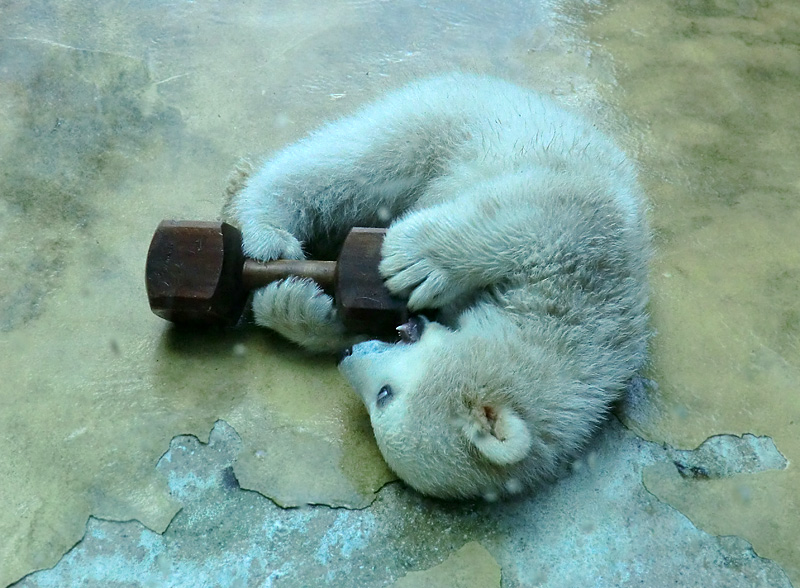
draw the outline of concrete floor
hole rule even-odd
[[[13,586],[17,588],[42,588],[70,586],[233,586],[431,586],[424,573],[410,577],[408,583],[393,583],[411,570],[426,570],[455,555],[462,546],[476,542],[485,549],[460,564],[464,579],[449,574],[446,586],[499,586],[512,587],[544,586],[570,588],[575,586],[618,587],[791,587],[791,583],[778,564],[756,556],[749,544],[738,537],[715,537],[695,528],[686,517],[658,500],[641,485],[642,469],[657,463],[675,470],[678,460],[689,470],[713,477],[735,475],[748,463],[750,471],[785,467],[785,462],[768,439],[716,438],[716,447],[678,454],[633,435],[614,418],[590,447],[586,457],[556,484],[533,497],[505,503],[452,504],[424,498],[399,483],[389,483],[368,508],[357,510],[312,506],[284,509],[257,493],[241,489],[232,470],[243,444],[233,427],[218,420],[206,445],[193,436],[176,437],[157,466],[182,508],[162,535],[135,521],[115,522],[90,518],[84,538],[51,570],[36,572]]]
[[[0,586],[412,586],[781,586],[800,585],[800,433],[800,232],[797,98],[800,94],[800,7],[794,1],[718,0],[663,3],[656,0],[563,1],[299,2],[144,2],[85,0],[29,0],[0,6],[0,476]],[[144,260],[151,233],[162,218],[216,219],[227,177],[241,157],[259,158],[411,78],[454,69],[493,74],[537,89],[596,120],[639,161],[659,250],[653,268],[651,387],[639,386],[565,479],[523,500],[500,504],[451,504],[424,499],[395,481],[376,449],[365,412],[329,358],[310,357],[252,326],[214,333],[179,333],[149,312],[143,286]]]

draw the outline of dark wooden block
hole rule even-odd
[[[394,333],[395,328],[406,321],[408,314],[404,301],[391,295],[377,269],[381,259],[381,248],[386,229],[372,228],[353,228],[346,239],[337,262],[335,299],[338,311],[347,327],[354,332],[373,333]]]
[[[146,285],[151,308],[158,316],[176,323],[189,323],[212,324],[236,322],[241,314],[248,294],[242,284],[242,272],[244,257],[241,247],[241,235],[236,228],[225,223],[188,221],[162,221],[153,237],[148,254],[146,269]]]

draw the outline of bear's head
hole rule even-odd
[[[534,441],[522,411],[512,395],[514,373],[506,369],[486,369],[484,354],[474,348],[481,341],[465,339],[461,332],[451,330],[437,323],[425,321],[411,341],[390,344],[377,341],[369,341],[355,345],[341,361],[340,370],[361,397],[369,413],[376,440],[388,465],[404,481],[424,494],[448,498],[482,497],[492,499],[504,494],[519,492],[525,484],[525,469],[522,464],[531,452]]]

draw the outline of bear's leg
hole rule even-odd
[[[406,214],[389,228],[383,245],[380,269],[391,292],[409,296],[409,309],[440,308],[480,289],[518,279],[535,279],[538,271],[544,277],[559,264],[586,261],[591,257],[604,256],[613,264],[615,248],[624,247],[623,229],[631,243],[637,233],[644,234],[614,202],[613,196],[598,189],[586,178],[572,177],[563,181],[548,181],[545,172],[538,170],[529,174],[515,173],[490,179],[465,189],[457,199]]]
[[[413,206],[431,180],[443,174],[460,145],[469,140],[470,134],[462,112],[451,107],[457,88],[449,95],[440,95],[424,85],[415,85],[391,94],[356,114],[325,126],[303,139],[279,152],[248,179],[246,185],[233,199],[230,209],[242,230],[246,255],[260,259],[301,258],[304,249],[335,251],[352,226],[388,226],[392,220]]]
[[[252,303],[253,313],[256,324],[273,330],[309,351],[318,352],[332,352],[339,351],[364,339],[347,333],[338,316],[331,297],[326,294],[313,281],[297,278],[289,278],[269,285],[258,290],[254,295]]]

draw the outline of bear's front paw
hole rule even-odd
[[[301,243],[288,231],[274,227],[262,225],[256,228],[249,228],[245,225],[243,232],[243,249],[246,256],[265,261],[277,259],[305,259]]]
[[[419,217],[412,216],[396,224],[388,230],[382,247],[382,260],[379,267],[380,272],[385,279],[387,288],[394,293],[403,296],[408,296],[408,306],[410,310],[418,310],[428,308],[439,308],[446,305],[465,294],[469,290],[455,281],[452,277],[435,259],[428,235],[436,227],[426,225]]]
[[[337,316],[331,297],[324,293],[316,283],[307,279],[290,278],[270,284],[254,293],[252,305],[255,323],[273,330],[301,346],[313,351],[333,351],[339,349],[342,344],[344,329]]]

